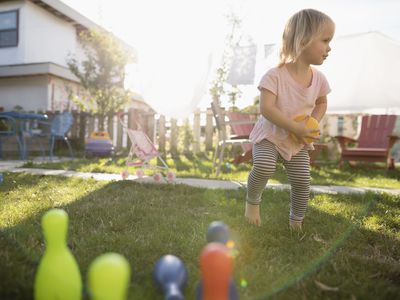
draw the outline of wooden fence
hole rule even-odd
[[[104,129],[109,133],[112,140],[117,151],[131,147],[126,128],[139,129],[145,132],[154,144],[156,144],[160,152],[176,154],[182,152],[190,152],[195,154],[201,151],[212,151],[217,141],[215,126],[211,109],[204,111],[198,110],[187,119],[181,120],[170,118],[150,112],[145,112],[132,109],[124,113],[120,120],[116,115],[111,115],[105,118],[104,123]],[[95,116],[84,113],[72,111],[75,121],[69,136],[74,142],[76,146],[83,146],[85,139],[89,136],[91,132],[99,130],[99,119]]]
[[[131,109],[124,114],[122,125],[115,115],[107,117],[104,121],[104,127],[109,133],[117,150],[121,150],[130,147],[130,143],[126,132],[126,128],[140,129],[144,131],[158,148],[160,152],[175,154],[182,152],[190,152],[195,154],[204,151],[213,151],[218,141],[217,131],[215,127],[215,122],[211,108],[204,110],[196,110],[188,119],[181,120],[170,118],[150,112],[145,112]],[[325,142],[330,142],[332,150],[336,145],[331,138],[336,135],[345,135],[351,137],[357,136],[360,115],[355,114],[353,115],[326,115],[321,124],[321,134]],[[77,141],[77,144],[83,146],[85,139],[92,131],[99,130],[98,118],[84,113],[73,112],[76,121],[71,131],[71,138]]]
[[[130,143],[127,133],[126,128],[139,129],[143,130],[158,148],[160,152],[166,154],[171,153],[172,155],[184,152],[197,153],[205,151],[213,151],[218,141],[217,131],[215,128],[215,123],[212,111],[209,109],[203,111],[197,110],[191,116],[184,120],[173,119],[150,112],[146,112],[134,109],[130,109],[123,114],[122,122],[118,119],[116,115],[110,115],[104,119],[104,129],[109,133],[112,140],[117,151],[129,149]],[[85,141],[91,132],[99,130],[99,118],[84,112],[72,111],[74,118],[74,123],[69,135],[75,150],[83,149]],[[357,133],[358,119],[359,115],[349,115],[344,117],[340,115],[327,115],[321,124],[322,136],[329,137],[340,134],[354,137]],[[50,120],[59,112],[46,112]],[[37,146],[29,149],[32,150],[38,150]],[[333,142],[331,148],[336,147]]]

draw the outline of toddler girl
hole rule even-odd
[[[260,104],[261,116],[250,135],[250,139],[253,143],[253,167],[248,177],[247,194],[245,216],[251,224],[261,225],[259,207],[262,193],[269,178],[274,174],[277,162],[281,161],[285,167],[291,188],[290,196],[291,200],[289,223],[291,228],[300,229],[305,214],[310,192],[310,166],[308,150],[313,150],[312,143],[308,144],[305,139],[311,139],[316,140],[320,130],[306,128],[305,123],[310,116],[320,121],[326,112],[327,106],[327,95],[330,91],[329,85],[323,74],[310,65],[321,65],[328,56],[331,49],[329,44],[333,37],[335,28],[333,21],[325,14],[313,9],[306,9],[298,12],[291,17],[285,26],[280,54],[280,62],[278,66],[269,70],[262,78],[258,87],[260,91]],[[294,118],[300,115],[307,116],[303,122],[295,122]]]

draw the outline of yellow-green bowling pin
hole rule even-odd
[[[88,280],[89,292],[92,300],[125,300],[127,296],[130,279],[130,266],[127,260],[122,255],[115,253],[106,253],[96,258],[89,267],[88,274]]]
[[[52,209],[44,214],[42,218],[42,227],[46,245],[45,251],[38,268],[35,279],[34,296],[35,300],[81,300],[82,284],[81,276],[78,265],[75,259],[67,246],[68,215],[63,209]]]

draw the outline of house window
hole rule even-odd
[[[0,47],[13,47],[18,45],[18,10],[12,10],[14,11],[10,11],[0,12]]]

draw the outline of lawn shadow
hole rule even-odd
[[[207,227],[213,220],[222,220],[230,227],[232,239],[236,242],[239,255],[235,258],[234,277],[238,287],[241,299],[263,299],[267,297],[287,299],[297,293],[307,293],[312,286],[299,287],[299,283],[305,282],[320,272],[335,259],[335,254],[346,247],[356,230],[369,236],[372,241],[380,241],[384,234],[359,228],[359,221],[368,213],[367,204],[374,200],[373,196],[348,198],[340,196],[315,196],[311,202],[305,225],[305,234],[291,233],[288,227],[289,195],[287,191],[267,190],[264,194],[262,207],[263,224],[260,228],[248,225],[243,216],[245,190],[211,190],[178,185],[139,184],[126,181],[103,183],[76,179],[72,184],[94,185],[96,189],[68,203],[46,200],[46,204],[19,223],[1,231],[0,238],[2,259],[0,265],[1,271],[1,299],[31,299],[33,294],[33,282],[36,269],[44,248],[40,225],[41,216],[51,207],[56,206],[65,209],[69,216],[68,244],[78,262],[84,282],[89,264],[99,255],[108,252],[116,252],[125,256],[131,264],[132,274],[128,299],[162,299],[161,294],[154,288],[151,276],[155,261],[164,254],[175,254],[183,260],[189,272],[189,283],[184,295],[193,300],[195,284],[199,277],[198,256],[204,246]],[[330,212],[328,205],[333,203],[339,207],[345,203],[348,210]],[[49,181],[64,182],[71,179],[59,179],[41,178]],[[399,249],[398,241],[391,244]],[[391,198],[387,198],[388,204],[393,205]],[[240,286],[244,279],[249,284]]]
[[[231,206],[226,200],[226,191],[212,191],[179,185],[140,184],[129,181],[105,183],[98,189],[72,202],[65,204],[55,201],[48,201],[34,212],[14,226],[2,229],[0,234],[1,256],[9,259],[1,260],[0,299],[32,299],[34,275],[45,248],[40,223],[42,215],[52,207],[63,208],[69,215],[68,245],[78,262],[84,281],[89,264],[98,255],[108,252],[117,252],[127,257],[132,269],[130,292],[130,299],[162,299],[161,294],[154,288],[151,275],[155,262],[164,254],[173,254],[181,257],[189,271],[191,281],[187,293],[194,295],[195,278],[198,278],[198,256],[205,243],[205,234],[208,224],[217,217],[222,220],[227,211],[220,212],[219,205],[226,208]],[[55,177],[46,177],[49,181],[53,180],[59,184],[71,179]],[[211,215],[209,202],[215,200],[217,204]],[[95,182],[76,179],[75,181],[91,184]],[[40,181],[38,176],[31,180]],[[176,216],[177,209],[182,211]]]

